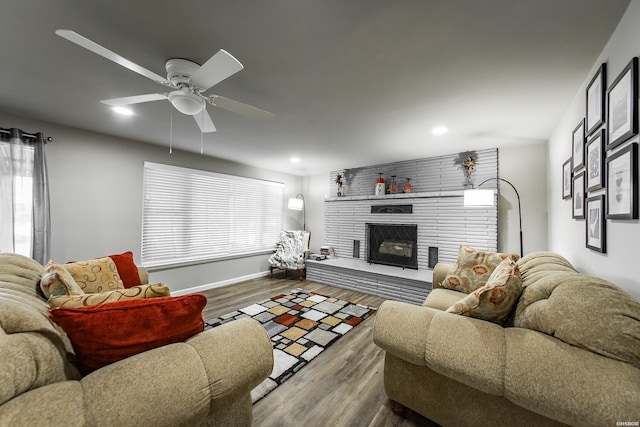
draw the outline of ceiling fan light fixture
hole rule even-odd
[[[442,135],[447,133],[448,132],[448,128],[445,126],[437,126],[432,129],[432,133],[435,135]]]
[[[180,112],[187,115],[195,115],[200,113],[205,107],[205,101],[200,97],[194,94],[186,92],[180,91],[174,91],[169,93],[168,98],[174,107]]]

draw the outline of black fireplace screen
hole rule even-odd
[[[369,245],[368,254],[368,262],[372,263],[389,265],[417,269],[417,225],[413,224],[368,224],[368,241]]]

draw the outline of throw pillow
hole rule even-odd
[[[67,263],[64,266],[69,272],[85,293],[96,293],[110,291],[117,289],[124,289],[124,285],[119,275],[115,262],[109,256],[97,259]]]
[[[119,289],[112,291],[104,292],[93,294],[69,295],[52,296],[48,301],[50,308],[63,307],[77,307],[97,305],[118,301],[137,299],[141,299],[170,296],[170,290],[165,284],[148,284],[134,287],[127,289]]]
[[[141,285],[141,280],[139,275],[138,268],[134,261],[132,251],[128,251],[121,254],[109,255],[115,264],[119,275],[125,288],[132,288],[130,287]]]
[[[518,299],[522,291],[522,283],[519,269],[515,261],[510,258],[506,258],[494,270],[486,284],[452,305],[446,311],[451,313],[464,315],[490,321],[502,325],[509,315]]]
[[[46,298],[54,296],[69,295],[83,295],[84,293],[81,288],[66,269],[51,259],[45,266],[40,282],[41,289]]]
[[[96,306],[50,309],[50,316],[67,334],[75,350],[81,372],[85,375],[99,368],[142,352],[172,343],[183,341],[204,330],[202,312],[207,302],[207,298],[200,294],[182,296],[132,300],[115,302]]]
[[[456,262],[443,281],[441,285],[446,288],[462,292],[467,294],[485,285],[496,267],[504,260],[509,258],[516,262],[520,257],[515,254],[481,251],[467,246],[461,245],[459,251],[459,255]]]

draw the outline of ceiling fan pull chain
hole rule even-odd
[[[203,118],[206,110],[202,110],[200,114],[200,120],[201,138],[201,154],[203,154],[203,138],[204,132],[202,131],[203,127]]]
[[[173,108],[170,108],[170,148],[169,153],[172,154],[172,149],[173,131]]]

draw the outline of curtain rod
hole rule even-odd
[[[53,141],[53,137],[45,137],[41,133],[39,134],[31,134],[23,131],[19,129],[17,129],[18,133],[19,131],[22,137],[24,137],[34,139],[38,139],[40,135],[42,135],[42,139],[45,144]],[[13,135],[13,133],[12,129],[8,129],[0,128],[0,133],[4,134]]]

